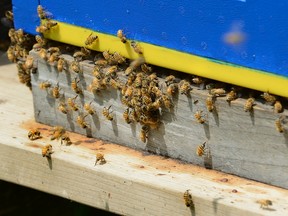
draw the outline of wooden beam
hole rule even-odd
[[[0,130],[0,179],[29,187],[109,211],[124,215],[245,215],[288,215],[287,197],[288,191],[283,189],[244,179],[234,176],[188,164],[184,164],[178,161],[133,150],[129,148],[72,133],[69,133],[73,144],[69,146],[62,145],[57,141],[50,141],[49,126],[36,123],[33,119],[33,108],[31,92],[24,86],[18,83],[15,64],[0,66]],[[48,143],[52,145],[54,151],[51,162],[41,156],[41,148]],[[27,138],[28,129],[38,127],[42,134],[43,138],[38,140],[32,141]],[[190,209],[184,205],[183,194],[189,188],[196,208]],[[107,160],[106,164],[94,166],[96,152],[102,152]],[[272,199],[273,205],[268,209],[262,209],[256,201],[260,199]]]

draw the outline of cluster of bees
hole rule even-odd
[[[66,131],[62,126],[56,126],[51,129],[50,140],[61,140],[61,146],[64,142],[65,145],[71,145],[72,143],[71,139],[70,139],[69,135]],[[33,141],[42,138],[41,133],[38,128],[34,128],[28,131],[28,138]],[[51,144],[46,144],[48,145],[43,146],[41,150],[43,158],[44,157],[47,157],[45,158],[51,159],[51,154],[53,153],[52,146]],[[101,165],[106,163],[106,161],[103,153],[98,152],[96,155],[96,158],[95,165],[99,162]]]

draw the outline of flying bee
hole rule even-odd
[[[127,108],[123,113],[123,117],[126,123],[129,124],[132,122],[130,118],[130,117],[129,113],[130,115],[129,108]]]
[[[83,93],[82,90],[78,85],[78,83],[81,81],[76,79],[78,78],[75,78],[71,83],[71,87],[73,91],[77,94],[82,94]]]
[[[274,107],[274,112],[276,113],[280,113],[284,110],[283,109],[281,102],[277,100],[276,102],[275,100]]]
[[[43,81],[45,82],[40,82],[39,84],[39,88],[43,90],[45,90],[51,87],[51,83],[48,81]]]
[[[272,201],[267,199],[260,199],[262,200],[257,200],[256,203],[260,204],[260,208],[268,208],[269,205],[272,205]]]
[[[186,206],[186,207],[190,207],[194,205],[193,204],[192,196],[189,191],[190,190],[186,190],[183,195],[184,202]]]
[[[92,101],[90,103],[86,103],[84,104],[84,108],[90,115],[94,115],[95,113],[95,111],[91,105]]]
[[[35,39],[39,45],[40,44],[42,46],[43,46],[47,43],[46,39],[40,36],[41,35],[37,35],[36,34]]]
[[[62,144],[62,143],[66,143],[66,145],[71,145],[72,143],[72,142],[70,138],[67,134],[65,134],[61,136],[61,146]]]
[[[134,41],[131,42],[131,46],[133,49],[135,53],[136,51],[136,53],[141,55],[142,53],[143,55],[143,50],[141,46],[139,45],[140,44]]]
[[[206,144],[207,142],[206,141],[200,145],[197,146],[196,153],[199,157],[203,156],[206,152]]]
[[[192,80],[192,82],[198,85],[199,85],[203,83],[204,83],[204,79],[200,77],[194,77]]]
[[[190,92],[192,89],[189,82],[185,80],[182,80],[179,85],[181,86],[179,88],[180,94],[185,94],[187,97],[190,93]]]
[[[226,94],[226,93],[225,89],[221,88],[213,88],[209,90],[209,94],[216,97],[222,96]]]
[[[56,126],[52,128],[51,140],[55,140],[55,139],[59,140],[66,131],[65,130],[62,126]]]
[[[60,102],[58,106],[58,110],[62,112],[63,114],[67,114],[68,112],[67,108],[66,107],[65,103],[61,102]]]
[[[72,61],[70,65],[70,69],[76,73],[80,73],[81,72],[80,63],[77,61]]]
[[[230,105],[231,101],[232,101],[236,99],[237,99],[237,94],[235,90],[231,90],[228,94],[227,92],[226,99],[226,100]]]
[[[117,66],[114,65],[114,66],[109,67],[107,70],[105,75],[107,76],[114,77],[116,76],[116,71],[118,70]]]
[[[168,86],[166,91],[168,95],[172,96],[176,94],[178,90],[178,85],[176,83],[172,83],[174,84],[171,84]]]
[[[45,19],[46,18],[46,14],[43,7],[40,5],[38,5],[37,8],[37,13],[40,19]]]
[[[93,44],[98,38],[98,36],[96,35],[91,35],[94,33],[91,33],[87,38],[85,42],[85,45],[88,46]]]
[[[113,120],[113,116],[112,112],[114,111],[110,111],[110,109],[112,105],[111,104],[108,108],[104,107],[102,113],[104,117],[106,117],[107,120],[112,121]]]
[[[78,96],[77,94],[74,98],[68,98],[67,100],[67,104],[71,107],[73,111],[78,111],[78,108],[79,110],[77,103],[76,105],[75,101]]]
[[[123,34],[123,30],[119,29],[117,32],[117,36],[121,41],[122,43],[126,43],[127,41],[127,40],[124,33]]]
[[[28,138],[31,140],[35,140],[41,138],[41,134],[39,130],[37,129],[31,129],[28,133]]]
[[[166,85],[168,86],[173,83],[175,82],[175,76],[171,75],[170,75],[166,77],[165,80]]]
[[[283,133],[285,130],[285,129],[282,124],[282,117],[279,117],[279,118],[275,120],[275,125],[276,129],[279,133]]]
[[[213,112],[214,109],[215,111],[214,98],[213,96],[208,96],[206,99],[206,107],[209,112]]]
[[[14,16],[12,11],[9,10],[5,12],[5,17],[9,20],[13,22]]]
[[[59,72],[63,72],[62,71],[67,69],[66,66],[66,62],[64,58],[62,57],[60,57],[57,63],[57,69]]]
[[[272,95],[267,92],[264,92],[261,96],[265,99],[266,103],[267,101],[268,103],[273,105],[276,101],[278,99],[276,97]]]
[[[60,95],[60,90],[59,83],[57,83],[56,86],[53,87],[51,91],[52,91],[52,96],[57,99],[60,98],[61,94]]]
[[[251,98],[248,98],[244,106],[244,111],[247,112],[247,111],[252,112],[253,111],[253,107],[255,104],[254,105],[255,99],[253,97],[249,97]]]
[[[204,119],[202,115],[203,111],[201,110],[199,110],[195,112],[194,117],[198,123],[202,124],[205,123],[206,120]]]
[[[140,140],[145,143],[146,143],[146,142],[148,138],[148,133],[150,129],[149,126],[145,125],[143,125],[140,132]]]
[[[145,59],[142,57],[140,57],[136,59],[131,62],[129,66],[132,70],[132,71],[138,67],[145,63]],[[125,71],[125,75],[128,75],[126,73]]]
[[[101,164],[105,164],[106,162],[105,157],[104,159],[104,154],[102,153],[97,153],[96,156],[95,166],[94,164],[95,167],[98,162]]]
[[[50,159],[51,158],[51,154],[53,153],[52,149],[52,145],[48,144],[49,145],[44,145],[46,146],[42,147],[42,156],[45,157],[49,158]]]
[[[83,115],[79,115],[77,116],[77,120],[76,121],[79,126],[84,129],[87,128],[89,128],[89,126],[85,120],[85,118],[86,118],[88,114],[84,115],[83,117]]]
[[[26,60],[24,64],[25,68],[29,70],[30,69],[32,69],[34,60],[35,59],[31,56],[27,56]]]
[[[47,52],[45,48],[41,48],[39,51],[39,54],[40,58],[44,59],[42,60],[47,60],[48,56],[47,58]]]

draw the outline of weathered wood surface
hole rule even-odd
[[[194,88],[190,97],[181,94],[174,99],[175,108],[173,112],[162,110],[162,124],[158,130],[152,130],[149,134],[148,142],[145,144],[138,139],[141,126],[133,124],[129,125],[125,123],[122,114],[126,108],[120,101],[120,92],[111,88],[95,95],[86,90],[92,79],[91,71],[94,65],[88,61],[80,63],[84,73],[66,72],[58,73],[56,68],[39,59],[37,64],[38,68],[38,73],[33,74],[32,79],[35,115],[36,121],[50,125],[61,125],[70,130],[82,134],[99,138],[137,149],[146,150],[162,155],[187,161],[198,165],[210,167],[214,169],[282,187],[288,188],[288,134],[285,132],[281,134],[275,128],[275,121],[280,115],[274,113],[272,107],[258,101],[253,113],[243,111],[245,100],[240,98],[228,105],[224,98],[217,98],[216,104],[217,112],[209,113],[205,106],[205,100],[207,96],[207,91]],[[77,100],[78,105],[83,106],[84,101],[88,102],[92,101],[92,105],[97,111],[97,115],[85,118],[92,129],[82,129],[76,124],[77,112],[70,113],[66,115],[56,110],[60,100],[55,100],[48,91],[39,90],[38,84],[42,81],[49,81],[55,86],[58,81],[61,88],[61,92],[66,99],[76,95],[70,87],[71,81],[76,77],[81,80],[79,84],[84,91],[84,95]],[[207,144],[210,151],[210,158],[198,157],[195,152],[198,145],[208,140]],[[102,114],[102,108],[112,105],[115,121],[109,122]],[[198,110],[203,110],[208,122],[202,125],[197,123],[193,115]],[[72,60],[71,56],[65,55],[68,62]],[[286,110],[281,115],[288,114]],[[37,58],[37,54],[33,53],[34,57]],[[121,77],[121,72],[117,74]],[[193,103],[198,100],[198,104]]]
[[[0,179],[12,182],[66,198],[99,208],[125,215],[234,215],[288,215],[288,209],[287,199],[288,194],[287,190],[240,178],[230,175],[192,165],[180,163],[171,159],[153,155],[144,154],[128,148],[72,133],[69,134],[74,144],[70,146],[61,145],[59,141],[50,141],[49,132],[50,127],[33,121],[32,95],[28,88],[20,84],[17,79],[15,65],[0,66],[0,118],[1,122],[0,127]],[[183,194],[186,189],[191,190],[196,209],[191,210],[184,205]],[[54,151],[51,162],[41,156],[41,147],[48,143],[52,144]],[[38,127],[42,134],[43,138],[31,142],[27,137],[28,129]],[[94,166],[95,158],[95,153],[100,151],[105,154],[107,164]],[[259,199],[269,199],[274,202],[270,209],[263,209],[255,202]]]

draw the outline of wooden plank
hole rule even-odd
[[[251,215],[286,215],[288,211],[288,205],[286,201],[288,194],[287,190],[247,180],[234,176],[183,163],[159,156],[151,155],[136,151],[129,148],[72,133],[69,134],[74,144],[70,146],[61,145],[58,141],[50,141],[49,132],[50,126],[35,123],[33,119],[33,107],[31,94],[26,87],[18,83],[16,73],[15,65],[0,66],[0,119],[2,123],[0,127],[0,179],[12,182],[93,206],[99,208],[125,215]],[[55,152],[52,155],[52,161],[50,164],[41,154],[41,147],[50,142]],[[186,189],[191,189],[195,208],[191,210],[184,205],[183,194]],[[31,141],[27,138],[28,129],[38,127],[42,134],[42,139]],[[95,158],[95,151],[105,153],[107,164],[94,166]],[[269,199],[274,202],[270,209],[261,209],[255,201],[259,199]]]
[[[171,112],[163,108],[161,118],[162,123],[158,130],[151,130],[146,144],[140,141],[139,136],[141,125],[137,124],[125,124],[122,114],[126,108],[120,101],[121,97],[120,92],[110,88],[95,95],[85,89],[92,81],[93,77],[91,73],[94,65],[88,61],[81,62],[84,73],[77,74],[71,71],[60,73],[54,67],[39,59],[37,63],[38,72],[32,75],[33,94],[36,120],[49,125],[62,125],[68,130],[106,140],[137,149],[150,151],[162,155],[187,161],[197,165],[208,166],[218,170],[278,186],[288,188],[288,176],[281,173],[288,173],[288,138],[287,131],[281,134],[275,128],[275,121],[280,115],[274,113],[272,107],[258,100],[253,113],[244,112],[245,99],[240,98],[228,105],[225,98],[217,98],[216,104],[217,112],[209,113],[204,105],[208,92],[207,90],[198,90],[195,86],[190,97],[179,94],[174,99],[175,109]],[[67,116],[57,110],[59,100],[55,100],[48,91],[39,90],[38,83],[49,80],[54,87],[58,81],[65,99],[76,95],[72,90],[70,85],[74,78],[81,79],[79,84],[84,93],[76,101],[80,107],[80,113],[83,112],[84,101],[88,102],[92,101],[92,106],[97,110],[97,115],[93,117],[89,116],[85,119],[91,128],[89,130],[83,129],[76,124],[77,112],[70,112]],[[210,151],[210,159],[199,157],[195,153],[198,145],[208,140],[207,145]],[[103,107],[112,105],[115,121],[107,121],[102,114]],[[198,110],[202,110],[207,121],[203,125],[196,122],[194,115]],[[68,62],[72,60],[72,56],[64,55]],[[121,79],[125,79],[121,70],[118,75]],[[38,55],[34,53],[34,57],[36,60]],[[287,109],[282,115],[287,115]]]

